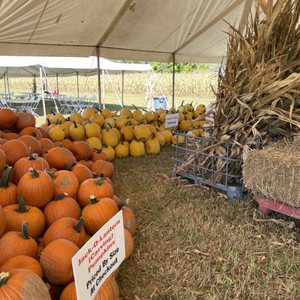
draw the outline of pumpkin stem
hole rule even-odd
[[[45,119],[47,120],[47,125],[49,126],[51,123],[49,119],[50,118]]]
[[[92,194],[89,198],[90,205],[92,205],[98,202],[95,196],[93,195]]]
[[[73,121],[73,123],[76,129],[78,127],[75,121]]]
[[[63,165],[65,165],[65,169],[71,172],[72,171],[72,167],[70,165],[66,164]]]
[[[33,152],[30,146],[29,148],[29,160],[36,160],[36,157],[35,157]]]
[[[133,103],[132,105],[135,110],[139,110],[138,109]]]
[[[28,224],[25,220],[24,222],[23,220],[22,225],[21,238],[25,240],[26,240],[30,239],[28,231]]]
[[[96,185],[102,185],[102,184],[106,178],[105,176],[102,176],[98,178],[97,179],[95,182]]]
[[[17,196],[18,206],[19,207],[15,209],[16,212],[21,213],[26,213],[30,210],[26,207],[24,200],[22,196]]]
[[[63,193],[61,194],[59,194],[55,199],[54,197],[53,201],[58,201],[64,199],[67,195],[67,193]]]
[[[118,206],[119,210],[120,210],[124,207],[126,207],[126,203],[122,202],[120,202]]]
[[[9,272],[1,272],[0,275],[0,287],[1,287],[7,284],[8,278],[9,280],[9,274],[10,276]]]
[[[57,176],[54,172],[50,171],[45,172],[52,178],[50,179],[56,179]]]
[[[82,228],[84,224],[84,220],[83,217],[80,217],[80,218],[77,224],[75,224],[73,228],[75,228],[73,229],[79,233],[80,233],[81,229]]]
[[[37,172],[38,171],[32,168],[30,168],[29,171],[31,174],[32,178],[38,178],[39,177],[39,173]]]
[[[9,184],[9,181],[12,170],[12,167],[10,166],[8,167],[4,170],[3,175],[1,180],[1,184],[0,187],[3,188],[8,188]]]

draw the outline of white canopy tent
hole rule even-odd
[[[116,0],[112,1],[102,0],[1,0],[0,5],[0,55],[22,55],[71,56],[103,56],[113,59],[122,59],[172,61],[174,66],[175,62],[197,62],[220,63],[226,49],[226,31],[228,27],[224,20],[243,28],[249,12],[254,0]],[[100,96],[100,71],[98,71],[98,87]],[[174,85],[173,87],[173,104],[174,102]],[[173,69],[173,84],[175,74]],[[101,63],[98,59],[98,68]]]

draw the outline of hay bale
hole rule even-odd
[[[281,143],[271,145],[261,150],[250,150],[244,161],[243,170],[243,180],[246,187],[253,192],[259,193],[271,198],[282,201],[295,206],[300,207],[300,144],[296,143]]]

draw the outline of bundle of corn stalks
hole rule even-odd
[[[236,159],[241,158],[244,146],[255,144],[258,138],[261,144],[265,145],[275,138],[281,139],[282,137],[289,138],[299,131],[300,125],[300,32],[299,24],[300,8],[300,0],[278,0],[275,5],[272,0],[260,0],[255,12],[251,13],[243,33],[229,24],[230,30],[228,34],[227,58],[225,70],[220,69],[216,99],[215,129],[212,135],[218,142],[208,150],[211,156],[226,152],[225,144],[230,143],[230,157]],[[219,182],[227,162],[222,160],[215,173],[214,179]],[[238,165],[230,171],[241,175],[241,167]],[[210,169],[211,159],[203,163]]]

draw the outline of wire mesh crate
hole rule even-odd
[[[219,141],[214,138],[208,137],[200,137],[192,136],[182,132],[177,131],[172,133],[176,135],[176,144],[172,145],[175,147],[175,157],[173,157],[175,164],[173,172],[173,176],[180,176],[184,178],[192,180],[196,184],[209,186],[227,193],[228,199],[237,199],[241,198],[245,189],[244,188],[241,182],[241,171],[242,163],[241,159],[235,159],[230,156],[231,145],[225,142],[223,145],[224,153],[217,155],[212,154],[209,150],[213,148]],[[220,165],[222,165],[222,171],[220,171]]]

